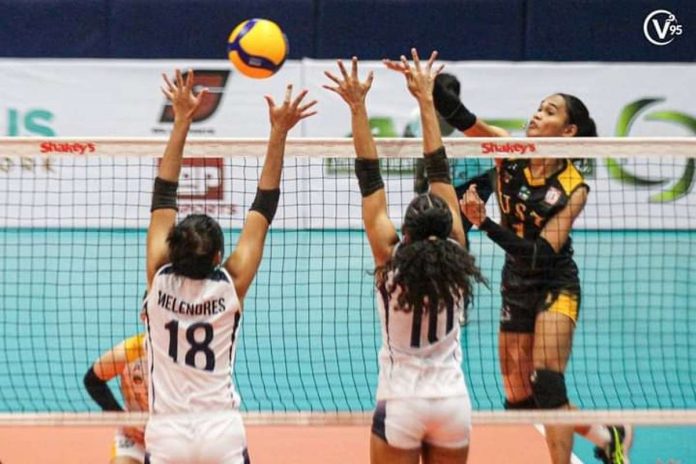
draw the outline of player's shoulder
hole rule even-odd
[[[584,184],[584,177],[571,160],[565,160],[565,167],[560,171],[556,177],[557,180],[566,195],[569,196],[580,186]]]

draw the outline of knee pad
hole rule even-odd
[[[541,409],[555,409],[565,405],[568,403],[567,393],[564,376],[562,373],[557,372],[545,369],[534,370],[534,372],[531,377],[531,382],[534,399],[537,405]]]
[[[523,400],[512,402],[506,400],[503,407],[507,410],[522,410],[537,409],[537,406],[534,397],[530,397]]]

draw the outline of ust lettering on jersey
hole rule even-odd
[[[241,318],[241,306],[231,278],[224,269],[217,270],[206,279],[196,280],[174,274],[172,266],[167,264],[157,272],[145,304],[149,339],[148,348],[150,352],[150,404],[152,412],[191,412],[221,410],[239,407],[240,400],[232,381],[237,332]]]
[[[563,160],[563,167],[548,179],[534,179],[531,175],[528,158],[523,160],[506,160],[498,170],[497,183],[497,193],[503,223],[513,230],[519,237],[533,240],[537,238],[550,218],[556,214],[566,206],[572,193],[582,186],[589,188],[585,183],[582,175],[569,160]]]

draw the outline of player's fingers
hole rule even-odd
[[[180,90],[182,88],[183,84],[183,78],[180,69],[176,69],[175,74],[176,78],[175,82],[176,86],[176,88]]]
[[[324,73],[326,76],[327,77],[338,85],[342,84],[341,83],[341,81],[334,75],[330,72],[328,71],[324,71]]]
[[[286,90],[284,100],[284,105],[289,105],[291,101],[293,86],[292,84],[288,84],[286,88]]]
[[[416,49],[412,47],[411,52],[411,53],[415,69],[420,72],[421,70],[420,58],[419,57]]]
[[[440,64],[436,69],[434,73],[434,75],[439,75],[443,70],[445,66],[444,64]]]
[[[335,87],[327,85],[322,85],[323,88],[327,90],[331,91],[340,95],[340,92],[338,91],[338,87]]]
[[[173,95],[168,90],[163,87],[161,87],[161,90],[164,95],[167,99],[171,101],[173,99]]]
[[[264,95],[264,99],[265,99],[267,103],[269,108],[271,109],[275,107],[275,103],[273,97],[269,95]]]
[[[186,82],[186,88],[191,89],[193,88],[194,77],[194,73],[193,69],[189,68],[187,73]]]
[[[311,111],[313,112],[306,113],[302,113],[299,118],[300,120],[305,119],[314,115],[317,114],[317,111]]]
[[[358,78],[358,60],[356,56],[353,56],[351,60],[351,75],[356,81]]]
[[[174,87],[174,86],[171,82],[166,74],[167,73],[162,73],[162,76],[167,86],[167,89],[171,91]]]
[[[374,78],[374,71],[370,71],[368,74],[366,81],[366,84],[367,88],[370,88],[373,82]]]
[[[293,107],[291,108],[297,108],[304,98],[307,95],[308,91],[307,89],[303,89],[293,101],[291,106]]]
[[[337,60],[337,63],[340,71],[343,77],[343,79],[347,81],[349,76],[348,75],[344,65],[342,61],[341,60]]]
[[[427,65],[427,70],[430,71],[438,55],[438,53],[435,49],[431,54],[428,60]]]
[[[303,113],[310,108],[317,104],[318,100],[314,100],[298,108],[299,113]]]

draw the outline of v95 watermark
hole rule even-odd
[[[649,42],[657,46],[664,46],[669,44],[674,41],[677,37],[683,34],[684,30],[683,25],[679,23],[676,15],[669,11],[664,9],[660,9],[650,12],[646,17],[643,24],[643,31],[646,38]]]

